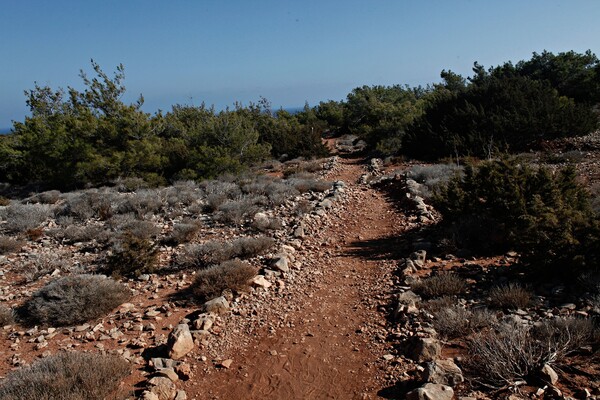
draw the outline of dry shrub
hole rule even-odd
[[[2,196],[0,196],[0,206],[8,206],[10,204],[10,200]]]
[[[454,296],[463,293],[466,289],[466,284],[464,280],[455,274],[444,272],[421,280],[412,285],[412,289],[416,292],[427,298],[446,296]]]
[[[278,230],[283,228],[283,224],[281,220],[277,218],[272,218],[256,219],[256,217],[253,221],[251,227],[259,231],[264,232],[270,230]]]
[[[479,309],[472,311],[455,304],[451,306],[440,308],[434,313],[433,327],[444,337],[450,339],[469,335],[474,332],[494,325],[497,321],[495,315],[491,313],[486,309]]]
[[[576,349],[590,340],[593,328],[591,321],[583,319],[568,318],[566,319],[546,320],[538,327],[531,327],[526,325],[513,323],[499,325],[496,330],[484,332],[476,336],[469,345],[469,358],[466,365],[472,374],[476,377],[476,381],[485,386],[498,388],[513,384],[519,380],[530,381],[537,376],[544,365],[550,363],[560,363],[569,352]]]
[[[275,241],[271,238],[263,236],[257,237],[244,237],[238,238],[230,242],[211,241],[203,244],[188,246],[179,258],[179,265],[186,268],[195,267],[204,267],[208,265],[219,263],[236,258],[250,258],[264,253],[274,245]]]
[[[13,233],[21,233],[39,227],[51,214],[51,209],[48,205],[38,204],[28,204],[13,203],[1,211],[0,212],[0,218],[7,220],[3,227],[6,231]]]
[[[91,275],[85,274],[61,278],[46,285],[33,294],[17,311],[18,318],[29,325],[36,325],[67,326],[85,322],[102,316],[129,299],[131,295],[130,291],[123,285],[113,280],[100,275]]]
[[[142,239],[148,239],[157,237],[161,233],[161,229],[155,224],[153,222],[140,220],[134,220],[125,224],[121,228],[122,230],[137,238]]]
[[[56,204],[61,198],[61,192],[57,190],[51,190],[47,191],[34,195],[27,200],[34,202],[45,204]]]
[[[497,308],[514,309],[525,308],[531,304],[532,298],[531,292],[516,283],[509,283],[509,284],[492,288],[489,293],[490,301],[490,305]]]
[[[73,400],[118,398],[118,390],[119,384],[130,372],[130,366],[123,358],[113,355],[104,355],[76,352],[67,353],[63,352],[37,361],[30,366],[9,373],[0,386],[0,400],[9,400],[33,399],[38,400]]]
[[[50,235],[67,243],[88,242],[95,239],[99,242],[106,242],[109,238],[109,232],[101,226],[95,225],[80,226],[70,225],[63,228],[52,229],[49,233]]]
[[[12,309],[4,305],[0,304],[0,327],[13,324],[14,322],[14,314]]]
[[[137,237],[129,232],[125,232],[119,241],[114,244],[112,254],[107,259],[106,268],[114,277],[125,276],[138,276],[145,273],[152,273],[156,270],[158,262],[158,253],[156,245],[148,239]]]
[[[288,179],[288,183],[301,193],[305,193],[309,191],[318,192],[324,192],[332,188],[331,182],[322,181],[312,178],[304,178],[292,177]]]
[[[56,270],[63,271],[67,269],[65,265],[65,260],[55,252],[51,253],[30,254],[30,261],[20,265],[19,271],[23,276],[26,282],[34,282],[42,277],[50,274]]]
[[[173,230],[169,236],[165,239],[165,243],[176,245],[182,243],[188,242],[192,240],[196,237],[202,226],[201,221],[187,220],[173,225]]]
[[[7,254],[19,251],[23,247],[24,243],[23,242],[7,236],[0,236],[0,255]]]
[[[200,301],[205,301],[219,296],[227,289],[237,292],[244,290],[248,287],[249,280],[255,276],[257,272],[255,268],[248,264],[239,260],[230,260],[214,266],[198,271],[194,281],[190,288],[191,293]]]
[[[253,215],[259,211],[260,209],[259,205],[268,203],[266,197],[262,196],[247,196],[237,200],[231,200],[225,202],[218,207],[218,214],[216,215],[216,219],[222,222],[236,225],[240,225],[248,216]]]

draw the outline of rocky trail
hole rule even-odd
[[[340,159],[340,165],[327,179],[345,181],[346,196],[329,213],[323,228],[314,235],[307,235],[295,257],[302,265],[285,279],[291,281],[273,295],[277,298],[259,308],[259,318],[234,318],[226,322],[227,341],[208,347],[214,350],[213,357],[231,360],[231,365],[226,368],[205,368],[203,373],[186,383],[184,388],[190,397],[220,399],[366,399],[377,398],[377,392],[385,386],[386,377],[383,357],[386,353],[385,332],[386,310],[392,285],[391,274],[396,264],[385,256],[387,249],[381,245],[400,233],[403,218],[384,195],[372,188],[356,183],[365,170],[359,159]]]

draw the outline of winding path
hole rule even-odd
[[[365,171],[360,159],[340,159],[341,167],[329,179],[342,180],[348,184],[346,200],[328,225],[320,234],[305,241],[306,255],[314,267],[308,273],[315,277],[314,283],[296,291],[291,291],[284,300],[296,306],[292,311],[278,317],[284,321],[283,326],[276,329],[264,327],[254,332],[249,344],[240,345],[230,356],[235,360],[235,366],[204,376],[197,377],[197,386],[186,387],[189,397],[220,399],[375,399],[386,378],[382,356],[386,353],[385,332],[385,308],[391,287],[391,273],[395,263],[387,255],[402,227],[402,218],[384,195],[369,187],[355,183]]]

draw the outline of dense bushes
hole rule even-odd
[[[29,325],[38,325],[65,326],[84,322],[101,316],[128,300],[131,295],[128,289],[122,285],[106,277],[97,275],[75,275],[56,280],[43,287],[33,294],[17,311],[19,319]]]
[[[524,262],[555,271],[561,270],[568,274],[575,269],[579,270],[597,265],[598,250],[599,224],[589,205],[588,193],[577,183],[574,169],[568,168],[553,173],[543,168],[534,168],[509,159],[486,162],[477,167],[470,166],[465,169],[464,175],[456,177],[436,194],[435,203],[444,216],[445,226],[457,240],[457,245],[481,252],[502,252],[512,249],[519,251]]]
[[[0,385],[0,400],[36,399],[41,400],[71,400],[117,398],[118,385],[130,372],[130,365],[122,358],[115,355],[103,355],[74,352],[68,353],[62,352],[55,355],[36,361],[29,367],[23,368],[9,373]]]
[[[436,159],[449,156],[468,156],[489,157],[498,152],[526,150],[541,140],[569,136],[583,135],[594,130],[597,125],[597,115],[588,107],[576,104],[572,99],[562,97],[549,84],[523,77],[496,78],[487,78],[479,84],[473,84],[463,91],[445,96],[428,107],[423,116],[410,127],[403,139],[403,153],[412,157],[423,159]]]
[[[89,78],[81,72],[85,88],[82,92],[70,87],[67,92],[37,85],[26,93],[31,114],[22,122],[15,122],[12,134],[0,136],[0,181],[19,183],[37,183],[56,188],[70,188],[105,184],[120,178],[141,178],[150,185],[158,185],[179,179],[200,179],[211,178],[226,173],[237,173],[255,163],[273,156],[308,157],[320,156],[328,154],[319,137],[323,129],[313,111],[308,108],[302,115],[272,114],[266,103],[216,112],[213,108],[175,105],[169,113],[152,115],[142,112],[143,97],[133,104],[125,104],[120,99],[125,91],[123,66],[119,66],[113,77],[109,76],[92,60],[95,77]]]

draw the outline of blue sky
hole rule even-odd
[[[0,17],[0,53],[3,57],[0,67],[0,128],[11,126],[11,120],[22,120],[27,113],[23,90],[32,88],[35,82],[56,88],[71,86],[81,89],[80,68],[89,71],[91,57],[109,73],[120,63],[125,64],[127,93],[125,100],[132,101],[142,92],[146,100],[145,111],[168,110],[172,104],[214,104],[220,108],[237,101],[255,101],[261,96],[268,98],[274,106],[293,107],[329,99],[342,100],[352,88],[366,84],[425,84],[439,80],[440,71],[447,68],[468,76],[475,60],[486,66],[529,58],[533,51],[591,50],[600,55],[600,0],[505,0],[501,1],[395,0],[311,0],[289,1],[254,0],[138,1],[132,0],[76,1],[56,0],[50,1],[4,0]]]

